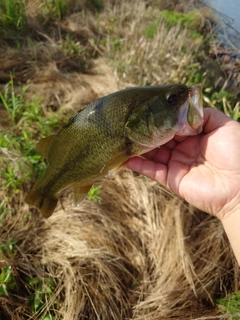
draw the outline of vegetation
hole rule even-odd
[[[236,316],[232,318],[235,320],[239,319],[240,315],[240,291],[238,291],[224,298],[218,299],[217,301],[219,305],[219,308],[222,313],[229,314],[236,314]]]
[[[93,184],[91,188],[89,191],[88,196],[88,200],[99,201],[103,199],[99,196],[100,191],[102,187],[101,185],[95,187]]]
[[[239,82],[229,89],[230,78],[209,54],[211,42],[205,33],[204,18],[201,9],[187,12],[166,10],[168,2],[165,9],[158,1],[44,0],[29,1],[21,0],[5,0],[0,5],[0,234],[0,319],[29,319],[55,320],[66,319],[154,319],[174,317],[178,319],[197,318],[227,313],[235,320],[240,310],[238,269],[221,226],[217,221],[197,211],[162,188],[154,182],[125,171],[113,177],[101,180],[98,185],[91,188],[87,200],[78,208],[73,209],[69,190],[63,194],[62,201],[53,217],[45,221],[34,208],[29,208],[24,201],[25,194],[46,169],[46,163],[35,150],[36,141],[58,130],[70,115],[90,101],[121,88],[136,85],[153,85],[179,81],[188,84],[201,83],[204,89],[203,98],[206,106],[219,109],[240,122]]]

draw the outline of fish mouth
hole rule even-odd
[[[203,116],[202,92],[201,86],[198,84],[193,86],[189,87],[189,94],[188,98],[185,103],[181,106],[179,114],[179,123],[181,127],[180,131],[176,134],[181,135],[196,135],[202,132]]]

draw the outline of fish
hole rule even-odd
[[[39,209],[45,218],[51,216],[57,204],[60,193],[68,187],[72,186],[74,197],[74,204],[79,205],[86,197],[95,180],[99,178],[117,173],[132,156],[140,156],[147,152],[168,142],[176,135],[185,136],[199,134],[202,130],[203,117],[202,92],[200,85],[187,86],[183,84],[169,84],[160,86],[141,86],[129,88],[112,93],[91,103],[74,114],[58,132],[42,139],[36,144],[36,150],[47,160],[48,165],[44,175],[40,181],[35,184],[25,199],[27,203]]]

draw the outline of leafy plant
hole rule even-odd
[[[42,312],[46,307],[46,303],[50,301],[52,298],[57,284],[55,279],[50,277],[43,280],[42,280],[38,278],[28,278],[27,281],[27,287],[30,293],[29,298],[29,305],[31,310],[33,314],[38,314]],[[44,320],[50,319],[54,319],[55,318],[49,312],[48,314],[44,316]],[[48,307],[48,309],[50,309],[54,307],[54,301],[52,301]]]
[[[20,189],[22,184],[32,173],[36,173],[36,178],[39,178],[46,167],[46,165],[41,156],[36,152],[35,145],[36,141],[42,136],[46,136],[52,133],[53,129],[58,128],[61,124],[62,113],[57,119],[52,112],[45,112],[41,105],[41,99],[32,98],[31,101],[27,101],[24,97],[29,86],[24,86],[19,89],[17,94],[15,89],[13,79],[5,86],[4,92],[0,94],[0,99],[8,114],[8,118],[4,120],[11,122],[11,131],[7,130],[0,132],[0,147],[5,148],[5,152],[10,157],[2,158],[1,161],[1,167],[0,171],[3,178],[1,182],[4,188],[10,188],[12,192],[17,193]]]
[[[15,291],[17,287],[16,282],[15,282],[11,266],[6,266],[2,271],[0,275],[0,294],[5,296],[9,296],[9,290],[11,290]]]
[[[90,190],[89,190],[87,199],[89,200],[98,201],[102,200],[102,199],[99,195],[100,191],[102,187],[101,185],[95,187],[93,184]]]
[[[20,191],[20,187],[25,177],[23,176],[20,178],[16,179],[17,175],[18,176],[17,172],[19,169],[19,164],[17,163],[9,163],[11,162],[7,163],[7,168],[4,170],[2,170],[0,171],[3,176],[3,177],[5,180],[4,187],[7,188],[11,187],[12,192],[17,193]]]
[[[13,274],[12,269],[10,265],[2,269],[0,276],[0,294],[5,296],[9,296],[9,290],[12,291],[16,291],[17,287]],[[5,257],[8,257],[16,252],[15,244],[16,244],[18,240],[17,239],[13,239],[2,243],[0,243],[0,250]]]
[[[233,320],[239,320],[240,318],[240,291],[236,291],[238,292],[233,293],[226,297],[218,299],[217,301],[218,305],[218,307],[221,313],[227,314],[231,315]]]
[[[74,40],[71,34],[67,34],[65,39],[62,43],[62,47],[63,51],[66,55],[79,55],[83,49],[82,47],[82,50],[79,42]]]
[[[11,254],[14,254],[16,251],[15,244],[19,241],[16,239],[12,239],[6,242],[0,243],[0,249],[3,254],[7,257]]]

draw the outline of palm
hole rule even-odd
[[[221,113],[217,113],[217,118],[213,120],[213,110],[205,110],[205,118],[204,133],[200,135],[188,137],[182,141],[177,138],[172,140],[158,149],[153,150],[145,155],[146,160],[140,159],[135,159],[130,163],[129,167],[158,181],[172,190],[187,201],[200,209],[215,215],[223,215],[229,204],[234,205],[235,201],[240,201],[240,195],[238,195],[240,188],[240,149],[236,147],[239,143],[240,139],[240,124],[231,120]]]

